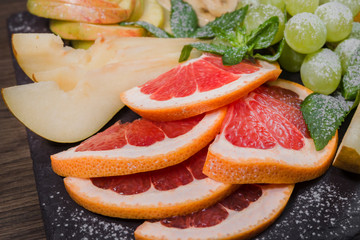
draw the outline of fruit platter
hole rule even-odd
[[[10,42],[13,54],[17,86],[2,89],[3,99],[11,112],[26,128],[41,210],[47,239],[333,239],[358,239],[360,234],[360,165],[358,140],[360,125],[357,107],[360,101],[360,28],[359,18],[360,3],[351,1],[310,1],[305,5],[296,0],[191,1],[166,0],[97,0],[93,2],[64,0],[58,1],[28,0],[28,12],[14,14],[7,21]]]

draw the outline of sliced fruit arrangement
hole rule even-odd
[[[51,34],[21,34],[13,36],[13,46],[15,55],[24,72],[39,82],[6,88],[2,90],[4,100],[11,112],[27,127],[37,134],[47,139],[58,142],[75,142],[85,139],[98,131],[124,106],[119,97],[120,92],[145,82],[178,65],[178,55],[184,43],[193,42],[193,39],[122,38],[114,38],[97,41],[91,49],[85,51],[63,46],[61,39]],[[143,56],[143,59],[138,59],[139,55]]]
[[[122,176],[93,178],[89,179],[70,177],[64,179],[65,187],[72,198],[79,204],[89,210],[107,216],[125,218],[148,219],[157,219],[174,216],[187,214],[210,206],[232,193],[239,186],[217,182],[206,177],[202,172],[202,168],[206,158],[207,150],[207,146],[185,161],[179,164],[159,170]]]
[[[122,124],[118,122],[108,129],[103,132],[99,133],[85,141],[78,146],[51,156],[51,160],[53,171],[62,176],[93,177],[113,176],[122,175],[154,170],[174,165],[185,160],[197,152],[211,142],[220,129],[221,124],[226,112],[226,107],[218,110],[183,120],[164,122],[155,122],[144,119],[135,120],[135,122]]]
[[[209,148],[209,153],[204,168],[204,173],[213,179],[223,182],[240,184],[245,183],[294,183],[315,178],[323,174],[329,168],[337,147],[337,134],[322,151],[316,151],[313,139],[311,139],[300,109],[301,102],[311,91],[300,85],[289,81],[278,80],[274,82],[269,82],[269,86],[262,86],[244,97],[230,104],[226,117],[223,123],[221,132]]]
[[[180,216],[169,218],[154,222],[147,221],[138,227],[135,232],[135,239],[161,239],[165,240],[170,239],[188,240],[193,239],[249,239],[265,229],[268,226],[279,216],[285,207],[291,195],[294,185],[241,185],[235,192],[223,200],[209,208],[184,216]]]
[[[163,121],[180,119],[189,117],[224,106],[245,95],[267,81],[277,79],[281,71],[277,64],[271,64],[265,61],[259,61],[253,62],[245,60],[236,65],[230,66],[224,66],[220,57],[213,55],[205,55],[201,57],[187,62],[178,66],[143,85],[133,88],[122,93],[121,98],[124,103],[134,111],[145,118]]]
[[[360,138],[359,140],[360,134],[360,108],[358,107],[355,113],[352,118],[351,122],[342,140],[333,163],[333,166],[337,167],[344,170],[360,174]]]
[[[78,22],[73,22],[54,20],[50,20],[50,28],[52,32],[60,36],[61,38],[71,40],[91,40],[93,41],[100,37],[108,35],[120,37],[139,37],[143,36],[147,33],[143,28],[139,27],[131,27],[115,25],[104,25],[88,23]]]
[[[46,18],[63,20],[106,24],[117,23],[125,20],[129,18],[135,6],[135,0],[93,0],[89,1],[85,0],[28,0],[27,5],[29,12],[35,15]]]
[[[51,19],[50,22],[50,30],[64,39],[71,40],[76,40],[93,41],[100,37],[110,36],[125,37],[139,37],[144,36],[147,34],[146,30],[140,27],[132,26],[119,26],[119,24],[96,24],[84,22],[66,21]],[[156,0],[147,0],[141,1],[136,1],[137,5],[134,10],[134,15],[132,15],[129,21],[144,21],[154,25],[154,26],[161,27],[163,23],[164,18],[161,6],[157,4]],[[71,45],[76,48],[76,43]]]

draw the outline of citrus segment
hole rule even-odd
[[[337,134],[322,151],[316,151],[313,140],[308,138],[306,126],[298,109],[291,105],[302,101],[311,91],[298,84],[283,80],[277,80],[254,91],[229,105],[228,113],[223,123],[221,132],[210,146],[203,172],[215,180],[234,184],[255,183],[294,183],[315,178],[323,174],[329,166],[336,150],[337,142]],[[271,97],[260,92],[277,92]],[[294,101],[294,96],[298,96],[298,101]]]
[[[277,64],[273,64],[263,61],[252,62],[245,60],[237,65],[229,67],[222,65],[221,58],[214,55],[205,54],[197,59],[191,60],[178,66],[154,79],[138,87],[133,88],[122,93],[121,98],[125,104],[140,115],[148,119],[163,121],[182,119],[203,113],[226,105],[240,98],[269,80],[275,80],[281,72]]]
[[[204,147],[213,140],[220,129],[222,121],[226,113],[226,107],[205,114],[180,121],[165,123],[157,123],[144,119],[136,120],[132,123],[127,123],[123,124],[117,123],[105,131],[94,136],[85,141],[78,146],[51,156],[52,165],[53,171],[62,176],[91,177],[98,177],[123,175],[154,170],[174,165],[183,161],[191,156]],[[177,124],[183,126],[176,130]],[[171,129],[176,129],[173,133]]]
[[[217,182],[206,177],[198,178],[193,169],[196,164],[195,172],[201,172],[206,157],[207,147],[197,154],[182,163],[159,170],[122,176],[104,177],[85,179],[70,177],[64,179],[65,186],[71,197],[82,206],[94,212],[108,216],[126,218],[135,218],[139,219],[146,218],[161,218],[186,214],[208,207],[225,197],[235,190],[239,186]]]
[[[135,239],[148,239],[157,240],[176,239],[180,240],[191,239],[249,239],[265,229],[268,226],[278,217],[284,208],[292,192],[294,185],[242,185],[237,191],[218,203],[204,210],[184,216],[169,218],[154,222],[147,221],[136,229],[135,234]]]

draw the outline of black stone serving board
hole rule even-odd
[[[296,184],[294,191],[282,215],[267,229],[254,239],[260,240],[299,239],[323,240],[340,239],[360,239],[360,176],[331,167],[322,177],[310,181]],[[59,144],[44,139],[27,129],[27,133],[41,210],[45,227],[47,239],[134,239],[133,232],[143,221],[137,220],[118,219],[103,216],[90,212],[76,204],[69,196],[64,188],[63,179],[52,171],[50,161],[50,155],[67,149],[78,144]],[[48,23],[46,19],[36,17],[26,12],[11,15],[8,21],[9,40],[12,33],[34,33],[49,32]],[[105,128],[120,118],[123,122],[130,121],[138,117],[135,113],[125,107],[113,118]],[[13,59],[17,84],[24,84],[32,82],[19,67],[15,59]],[[280,77],[300,83],[300,75],[284,72]],[[348,125],[352,116],[350,114],[339,131],[340,141]]]

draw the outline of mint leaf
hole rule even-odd
[[[301,105],[301,110],[308,128],[313,139],[315,144],[316,150],[320,150],[324,148],[334,135],[348,113],[350,108],[340,100],[338,98],[330,96],[317,93],[313,93],[307,96]]]
[[[136,21],[134,22],[123,22],[118,25],[122,25],[121,26],[135,25],[143,27],[145,29],[153,35],[159,38],[169,38],[174,37],[162,29],[155,26],[149,23],[142,21]]]
[[[248,48],[247,46],[243,46],[241,47],[230,47],[226,49],[222,57],[222,61],[223,65],[235,65],[241,62],[248,50]]]
[[[190,5],[182,0],[171,0],[171,10],[170,21],[171,29],[174,34],[175,38],[183,38],[192,37],[198,27],[198,21],[197,16],[191,5]]]
[[[276,52],[274,55],[262,55],[258,53],[254,56],[255,58],[264,60],[272,62],[278,60],[281,55],[282,52],[285,44],[285,39],[283,38],[279,44]]]
[[[240,26],[243,22],[247,12],[248,8],[248,6],[243,7],[243,8],[236,10],[232,12],[226,13],[217,18],[211,22],[210,22],[203,27],[197,29],[194,35],[194,37],[199,38],[211,38],[215,37],[214,27],[222,28],[224,31],[231,30],[238,26]]]
[[[247,42],[247,46],[251,46],[251,49],[260,49],[269,47],[274,39],[275,36],[279,28],[279,19],[277,16],[273,16],[260,25],[254,30],[250,33],[250,36]]]
[[[350,59],[348,68],[342,80],[342,91],[343,95],[347,100],[351,100],[355,99],[357,94],[360,89],[360,48],[358,48],[351,57]]]
[[[200,42],[196,42],[188,45],[185,45],[182,50],[181,53],[179,60],[179,62],[182,62],[187,60],[188,59],[193,48],[195,48],[198,50],[215,54],[221,55],[225,54],[225,52],[228,47],[226,46],[204,43]]]

